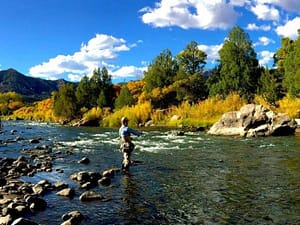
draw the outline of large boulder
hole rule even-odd
[[[260,136],[279,136],[295,134],[294,133],[297,127],[297,123],[293,120],[289,118],[288,114],[276,113],[269,110],[261,105],[249,104],[244,106],[238,111],[234,111],[226,113],[222,116],[220,120],[213,125],[208,132],[208,134],[216,135],[237,136],[255,137]]]

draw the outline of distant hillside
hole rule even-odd
[[[61,85],[65,84],[68,81],[62,80],[56,80],[54,81],[37,78],[26,76],[13,69],[4,70],[0,71],[0,93],[7,92],[11,92],[9,91],[15,92],[22,95],[25,101],[30,102],[36,101],[50,97],[52,91],[57,91]]]

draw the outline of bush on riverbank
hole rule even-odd
[[[59,120],[55,115],[53,109],[53,97],[34,103],[32,106],[26,106],[14,111],[12,115],[8,117],[13,119],[17,119],[16,118],[27,120],[31,120],[49,122],[56,122]]]
[[[146,101],[130,107],[126,106],[118,110],[111,112],[109,109],[93,108],[83,113],[83,118],[86,120],[92,120],[99,119],[101,126],[106,127],[116,127],[120,126],[120,120],[123,116],[127,116],[130,121],[130,126],[136,126],[147,123],[150,119],[154,125],[163,126],[181,126],[208,127],[215,123],[226,112],[239,110],[247,102],[236,93],[231,94],[225,99],[218,97],[209,98],[194,104],[189,104],[187,101],[177,106],[173,106],[167,109],[154,109],[149,101]],[[51,98],[36,103],[32,106],[23,107],[13,112],[13,119],[19,118],[27,120],[32,120],[50,122],[57,122],[63,119],[55,117],[53,109],[53,99]],[[254,102],[254,103],[263,105],[267,108],[273,111],[283,113],[287,113],[291,118],[295,118],[299,117],[300,102],[300,98],[293,98],[288,96],[279,101],[276,106],[268,104],[261,96],[256,96]],[[176,114],[176,119],[171,118]]]

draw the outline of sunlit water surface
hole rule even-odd
[[[85,220],[80,224],[210,224],[300,224],[300,136],[257,138],[248,139],[244,138],[220,137],[210,136],[203,132],[187,133],[183,136],[173,136],[171,130],[145,130],[144,135],[135,139],[136,149],[133,155],[133,159],[143,161],[143,164],[133,166],[129,176],[118,173],[112,180],[112,185],[108,187],[100,186],[93,189],[111,200],[105,202],[95,201],[86,203],[78,200],[79,195],[83,192],[69,177],[72,173],[80,171],[90,171],[101,172],[105,169],[112,167],[120,167],[121,157],[118,146],[117,130],[111,129],[89,128],[72,128],[51,124],[20,121],[4,121],[6,132],[0,136],[1,140],[13,139],[17,136],[22,136],[25,140],[7,144],[0,147],[0,157],[16,157],[20,154],[22,149],[33,148],[33,144],[28,144],[28,138],[41,138],[41,144],[52,145],[54,150],[72,150],[74,154],[67,157],[55,160],[53,172],[49,173],[40,173],[32,178],[23,178],[27,181],[36,182],[43,178],[51,182],[60,181],[66,182],[72,187],[76,188],[76,196],[72,199],[61,197],[52,192],[44,196],[48,204],[47,209],[33,216],[33,220],[41,224],[59,224],[63,222],[60,216],[69,211],[78,210],[84,214]],[[87,166],[76,162],[85,155],[92,161]],[[59,173],[55,169],[62,169],[64,173]],[[12,134],[12,129],[17,131]]]

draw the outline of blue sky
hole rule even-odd
[[[90,75],[95,68],[105,66],[113,77],[113,81],[122,81],[141,78],[148,65],[165,49],[170,49],[174,57],[192,41],[197,41],[200,49],[206,52],[208,56],[206,68],[212,68],[218,56],[218,52],[231,29],[236,25],[241,27],[249,34],[261,65],[272,66],[273,61],[272,56],[280,46],[281,37],[288,37],[295,40],[298,36],[297,30],[300,26],[300,0],[294,0],[134,0],[12,0],[0,2],[0,70],[13,68],[26,75],[46,79],[64,79],[78,82],[83,75]]]

